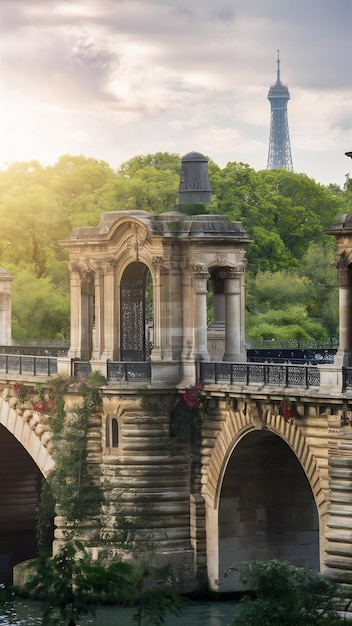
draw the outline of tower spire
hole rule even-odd
[[[293,171],[288,122],[287,113],[287,103],[290,98],[290,94],[287,86],[282,83],[280,77],[280,57],[279,50],[277,50],[277,82],[269,88],[268,99],[271,106],[271,117],[268,158],[267,165],[267,169],[271,169],[284,168],[290,171]]]

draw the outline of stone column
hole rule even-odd
[[[11,345],[11,283],[13,278],[5,268],[0,268],[0,345],[4,346]]]
[[[245,360],[244,347],[244,321],[242,318],[241,287],[241,282],[242,272],[237,270],[233,270],[226,272],[224,279],[225,309],[225,353],[223,359],[224,361],[233,362],[241,361]]]
[[[211,278],[213,297],[213,320],[208,327],[208,348],[211,361],[222,361],[223,359],[225,348],[225,299],[223,278],[221,276],[223,272],[218,270],[213,272],[212,273]]]
[[[338,356],[344,355],[344,361],[343,365],[347,366],[351,366],[352,358],[352,268],[352,259],[348,256],[346,259],[345,255],[340,255],[337,266],[338,267],[339,283],[339,345]]]
[[[103,311],[104,319],[104,345],[103,358],[113,360],[116,358],[118,335],[118,330],[120,326],[117,316],[118,314],[117,306],[116,289],[115,261],[112,257],[111,259],[105,259],[104,264],[103,289],[104,293],[104,307]]]
[[[208,273],[204,271],[198,271],[193,274],[195,300],[194,307],[194,355],[202,360],[209,360],[209,356],[207,344],[207,280],[209,277]]]
[[[70,348],[67,356],[71,359],[76,359],[81,358],[81,281],[81,277],[78,270],[78,266],[75,264],[70,264],[69,268],[70,270],[70,298],[71,314],[70,319],[71,323],[70,342]]]
[[[153,257],[152,264],[154,269],[153,280],[153,311],[154,315],[153,326],[153,349],[151,355],[151,361],[161,361],[161,268],[163,261],[162,257],[158,256],[159,257]]]
[[[188,266],[183,260],[181,264],[182,270],[182,296],[183,316],[182,345],[181,360],[184,361],[193,360],[194,356],[193,341],[193,310],[192,305],[193,299],[192,280],[192,276]]]
[[[168,361],[172,361],[171,336],[171,308],[172,304],[170,298],[171,297],[170,290],[170,268],[169,263],[165,263],[160,267],[161,279],[161,292],[160,290],[161,300],[160,306],[161,314],[160,334],[161,344],[161,355],[163,360]]]
[[[92,349],[92,330],[93,326],[92,303],[92,285],[93,277],[92,273],[85,273],[81,281],[81,311],[80,330],[81,352],[81,359],[90,361]]]
[[[99,360],[104,348],[104,276],[101,267],[97,264],[95,269],[94,280],[94,292],[95,296],[94,307],[95,308],[94,315],[93,340],[92,359],[96,359]]]

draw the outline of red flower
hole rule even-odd
[[[192,409],[198,409],[200,406],[202,400],[202,396],[201,392],[203,387],[201,384],[197,384],[197,385],[186,388],[182,396],[188,407]]]
[[[292,410],[290,405],[284,402],[280,402],[278,406],[279,406],[279,409],[280,413],[285,421],[290,422],[290,421],[292,417]]]
[[[45,408],[44,404],[40,401],[37,401],[33,403],[32,408],[35,411],[41,413],[45,413]]]

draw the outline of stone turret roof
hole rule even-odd
[[[80,241],[109,239],[109,233],[114,229],[118,222],[129,221],[129,217],[133,221],[139,222],[142,226],[146,227],[152,236],[161,237],[172,237],[180,239],[189,238],[202,238],[209,239],[220,238],[227,239],[231,238],[251,241],[251,238],[240,222],[233,222],[225,215],[214,215],[210,214],[196,215],[186,215],[177,211],[172,211],[156,215],[152,215],[145,211],[132,211],[118,211],[102,213],[100,217],[100,224],[96,227],[78,227],[73,229],[68,244]]]
[[[352,213],[344,213],[338,215],[336,223],[329,227],[326,231],[329,234],[335,235],[339,233],[346,233],[346,231],[352,231]]]

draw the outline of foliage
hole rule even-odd
[[[171,454],[175,452],[179,445],[187,443],[191,445],[199,443],[201,432],[201,424],[207,413],[207,401],[206,396],[202,393],[203,385],[198,384],[185,389],[182,395],[182,399],[178,401],[176,405],[171,412],[170,417],[170,437],[168,447]]]
[[[296,305],[279,310],[270,310],[255,317],[247,318],[247,330],[246,335],[248,339],[263,339],[267,340],[274,339],[298,339],[296,340],[324,339],[328,338],[326,330],[320,325],[309,318],[305,307],[301,305]]]
[[[20,269],[10,265],[9,269],[14,276],[12,288],[12,336],[17,341],[28,338],[37,339],[67,338],[69,334],[69,317],[70,305],[68,291],[58,286],[48,277],[37,277],[34,271],[30,266]]]
[[[88,462],[88,446],[87,435],[91,416],[95,413],[101,401],[99,387],[106,379],[100,375],[94,373],[81,380],[78,389],[82,397],[82,403],[73,412],[65,413],[63,402],[63,392],[69,380],[61,377],[56,383],[56,401],[58,409],[56,413],[48,418],[53,435],[53,457],[56,465],[47,479],[58,511],[69,522],[82,521],[87,515],[97,513],[102,499],[101,487],[94,475],[92,464]]]
[[[118,559],[108,560],[103,553],[94,561],[80,541],[72,541],[64,544],[56,555],[49,557],[43,553],[30,564],[30,575],[27,587],[35,597],[44,600],[42,624],[46,626],[76,626],[81,615],[94,613],[93,604],[99,602],[122,602],[131,604],[137,609],[134,618],[138,625],[162,626],[168,614],[179,616],[185,603],[181,597],[155,582],[166,577],[167,569],[154,567],[149,560],[125,562]]]
[[[302,264],[300,270],[300,274],[306,286],[306,296],[305,294],[308,315],[322,324],[330,337],[335,337],[338,333],[339,312],[338,311],[338,278],[335,265],[336,253],[335,243],[331,238],[324,241],[323,245],[316,243],[311,243],[306,252],[302,260]]]
[[[251,626],[313,626],[325,625],[330,626],[341,624],[342,620],[339,616],[336,609],[336,599],[338,595],[338,590],[337,586],[320,575],[313,573],[310,569],[291,565],[285,561],[273,560],[268,562],[255,561],[231,567],[226,573],[239,572],[240,581],[252,591],[252,595],[245,595],[240,602],[239,609],[232,623],[233,626],[247,624]]]
[[[53,540],[53,521],[55,513],[55,503],[49,483],[48,479],[43,479],[42,484],[39,503],[37,508],[36,517],[36,535],[38,551],[42,553],[51,551]]]
[[[293,414],[293,412],[290,400],[287,398],[285,396],[281,402],[280,401],[278,406],[280,415],[282,415],[283,419],[287,422],[290,422]]]
[[[81,615],[94,613],[93,604],[98,595],[111,595],[120,600],[125,597],[128,591],[127,579],[131,568],[122,562],[115,563],[113,568],[107,569],[99,560],[93,561],[81,542],[75,541],[63,545],[58,553],[52,558],[43,553],[29,565],[31,573],[28,589],[37,597],[44,601],[42,621],[43,626],[76,626]]]
[[[205,399],[203,393],[202,395],[203,385],[201,384],[197,384],[185,389],[182,395],[182,397],[185,402],[190,409],[200,409],[203,404]]]
[[[185,602],[179,594],[171,592],[165,587],[155,583],[156,580],[166,580],[168,573],[168,567],[156,567],[152,565],[150,559],[143,558],[133,565],[131,573],[132,602],[136,607],[137,611],[134,618],[138,625],[162,626],[168,614],[178,616],[180,615],[185,604]]]
[[[0,173],[0,218],[2,226],[0,241],[1,264],[15,277],[12,286],[13,339],[33,338],[67,338],[69,334],[69,281],[67,265],[68,251],[58,243],[66,239],[74,226],[98,225],[101,212],[136,209],[159,213],[173,209],[176,205],[181,160],[179,154],[159,153],[135,156],[114,171],[106,162],[82,156],[63,155],[54,166],[43,167],[38,162],[14,163]],[[210,160],[209,175],[213,196],[211,205],[205,207],[208,212],[226,214],[231,220],[240,220],[254,239],[247,249],[247,283],[259,273],[293,272],[306,282],[306,308],[308,316],[322,324],[329,334],[336,334],[337,286],[336,270],[331,266],[323,279],[327,259],[336,248],[335,239],[324,234],[324,229],[335,222],[337,214],[348,210],[351,194],[351,180],[347,178],[343,190],[334,185],[325,187],[304,175],[281,170],[266,170],[257,172],[244,163],[230,162],[222,169]],[[255,303],[256,293],[248,293],[251,306]],[[327,286],[335,271],[334,286],[331,291]],[[192,206],[188,209],[193,213],[205,208]],[[300,284],[295,280],[298,290],[297,296],[301,302]],[[316,247],[307,254],[313,241]]]

